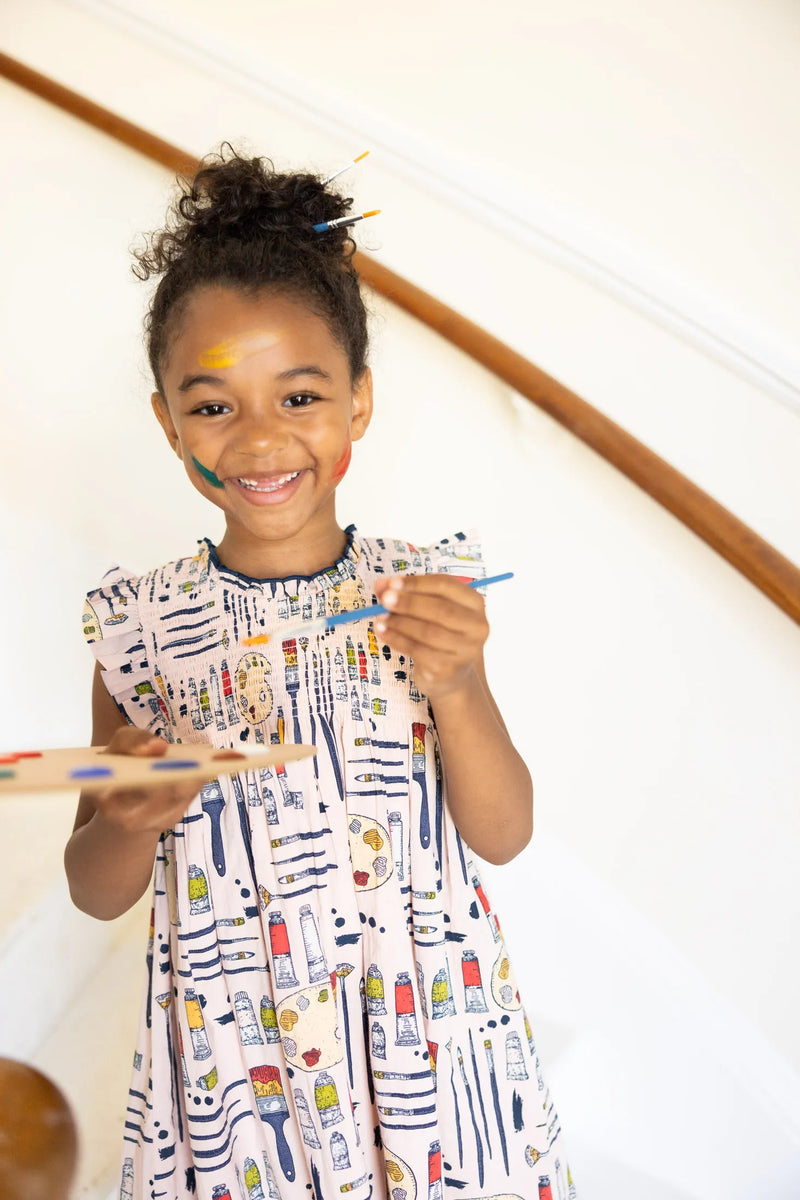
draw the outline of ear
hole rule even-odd
[[[373,408],[373,386],[371,369],[367,367],[353,386],[351,436],[352,440],[359,440],[367,430],[371,419]]]
[[[154,392],[151,397],[151,404],[156,417],[164,432],[171,447],[178,457],[183,460],[182,448],[178,434],[170,414],[165,398],[158,392]]]

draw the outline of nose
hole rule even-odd
[[[234,449],[245,456],[261,456],[274,453],[285,448],[289,440],[289,430],[275,410],[257,409],[242,415],[238,423]]]

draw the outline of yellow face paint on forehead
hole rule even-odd
[[[253,330],[241,335],[227,339],[201,352],[198,358],[199,366],[210,369],[223,369],[235,366],[244,359],[272,347],[280,341],[283,331]]]

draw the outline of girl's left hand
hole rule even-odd
[[[417,687],[433,701],[464,686],[476,665],[482,661],[482,649],[489,632],[483,597],[459,578],[443,574],[418,574],[375,580],[375,592],[380,603],[391,611],[375,619],[374,630],[392,649],[413,658],[413,675]]]

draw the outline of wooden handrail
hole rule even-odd
[[[737,569],[796,622],[800,624],[800,569],[739,519],[631,434],[485,330],[367,255],[359,251],[356,265],[365,283],[449,340],[561,424],[680,520]],[[129,147],[180,174],[194,173],[198,159],[8,56],[0,53],[0,75],[117,139]]]

